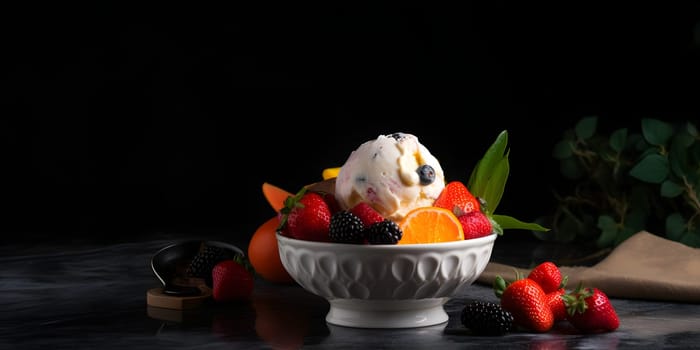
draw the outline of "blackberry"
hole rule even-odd
[[[428,185],[432,184],[435,180],[436,175],[433,167],[427,164],[425,164],[418,167],[417,172],[419,176],[420,184],[425,186]]]
[[[208,286],[212,288],[212,271],[214,266],[218,263],[224,260],[231,259],[232,255],[230,251],[221,247],[207,245],[203,245],[197,254],[193,257],[188,266],[186,272],[189,277],[203,278]]]
[[[370,244],[397,244],[402,237],[403,233],[401,229],[395,222],[388,219],[384,219],[383,221],[373,224],[367,229],[366,238]]]
[[[482,335],[493,336],[506,334],[514,329],[514,323],[512,314],[502,308],[499,304],[485,301],[472,301],[464,307],[461,313],[461,321],[463,325],[477,335]]]
[[[332,242],[341,243],[347,243],[360,244],[364,242],[364,225],[360,218],[356,215],[346,210],[341,210],[332,215],[329,227],[329,237]]]

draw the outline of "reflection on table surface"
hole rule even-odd
[[[0,279],[3,291],[0,295],[0,348],[16,349],[39,348],[101,349],[118,348],[140,349],[171,348],[179,349],[260,348],[285,349],[312,348],[480,348],[506,344],[512,348],[644,348],[655,349],[668,347],[685,348],[698,347],[700,340],[700,305],[636,300],[611,299],[621,319],[621,327],[613,333],[586,336],[577,334],[564,322],[545,334],[518,332],[499,337],[480,337],[471,335],[460,323],[459,317],[462,307],[471,299],[496,300],[490,287],[478,284],[467,287],[444,306],[450,318],[444,325],[406,329],[362,329],[336,326],[325,322],[328,305],[326,300],[307,292],[295,284],[276,284],[258,279],[253,296],[249,301],[227,304],[217,304],[209,301],[194,309],[184,311],[149,307],[145,301],[146,291],[159,283],[150,270],[149,263],[150,255],[178,237],[151,237],[137,242],[34,245],[24,244],[9,244],[0,248]],[[518,260],[526,266],[535,250],[504,240],[496,244],[492,258],[508,264]]]

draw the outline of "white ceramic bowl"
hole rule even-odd
[[[297,283],[307,290],[328,300],[330,309],[326,317],[327,322],[335,325],[366,328],[404,328],[430,326],[445,322],[449,319],[442,305],[463,288],[473,283],[483,271],[489,261],[497,235],[493,234],[475,239],[442,243],[401,245],[363,245],[315,242],[294,239],[277,234],[280,257],[284,266]]]

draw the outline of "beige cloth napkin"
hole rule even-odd
[[[585,286],[598,288],[610,297],[621,298],[655,300],[700,303],[700,249],[694,248],[657,236],[645,231],[641,231],[632,236],[619,245],[603,260],[591,267],[581,266],[559,266],[563,275],[568,275],[567,289],[574,289],[581,280]],[[496,276],[500,275],[507,281],[513,281],[516,269],[526,276],[529,270],[493,262],[490,262],[477,280],[478,283],[491,285]]]

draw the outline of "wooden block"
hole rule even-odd
[[[181,323],[185,321],[188,317],[184,313],[191,312],[196,312],[191,310],[184,310],[170,309],[158,307],[154,307],[149,305],[147,307],[147,313],[149,317],[160,320],[164,321]]]
[[[168,295],[163,293],[163,287],[149,289],[147,292],[147,302],[148,306],[170,309],[182,310],[195,308],[201,305],[203,301],[211,297],[212,294],[211,289],[205,287],[201,287],[202,293],[201,295],[193,296],[184,296],[186,297]]]

